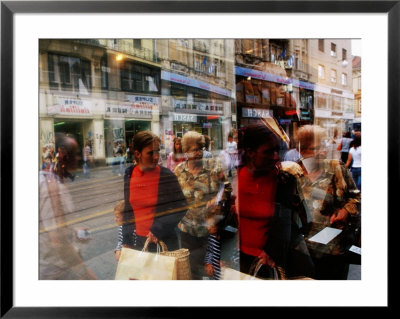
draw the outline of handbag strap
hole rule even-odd
[[[249,270],[249,274],[252,276],[256,277],[258,272],[261,268],[263,266],[262,261],[261,259],[255,259],[251,265]],[[272,268],[273,272],[273,279],[276,280],[286,280],[286,275],[284,269],[281,267],[276,265],[276,266]]]
[[[157,244],[157,253],[164,252],[168,251],[166,244],[163,241],[159,240]],[[147,238],[142,250],[143,252],[147,252],[148,251],[148,247],[150,243],[150,242],[149,238]]]

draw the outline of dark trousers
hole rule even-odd
[[[350,153],[346,152],[341,152],[341,160],[345,165],[346,163],[348,158],[348,154]]]
[[[182,248],[187,248],[190,252],[190,257],[189,257],[191,269],[192,277],[193,280],[202,280],[205,275],[204,266],[204,260],[206,252],[207,244],[207,237],[196,237],[184,232],[181,232],[181,244]]]
[[[351,170],[352,176],[355,183],[358,189],[361,191],[361,167],[355,168],[354,166]]]

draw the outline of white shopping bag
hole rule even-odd
[[[115,280],[177,280],[177,269],[176,264],[177,258],[172,256],[167,256],[157,253],[153,253],[126,248],[122,248],[115,277]]]

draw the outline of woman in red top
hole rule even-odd
[[[285,266],[290,239],[291,205],[292,196],[295,190],[295,184],[294,180],[282,183],[282,176],[279,153],[280,141],[262,122],[242,129],[239,142],[239,146],[242,156],[242,162],[238,172],[236,192],[236,201],[235,205],[239,216],[240,256],[240,272],[250,273],[251,265],[256,263],[260,259],[266,267],[262,267],[258,275],[264,278],[270,277],[270,269],[276,265]]]
[[[149,131],[142,131],[135,135],[133,141],[134,153],[136,164],[127,168],[124,177],[124,197],[125,201],[123,235],[123,245],[126,247],[132,247],[136,249],[141,250],[147,238],[151,242],[156,243],[160,240],[164,241],[170,251],[178,248],[178,242],[175,229],[177,225],[186,212],[186,201],[176,177],[169,169],[162,167],[158,165],[160,153],[160,139]],[[132,235],[136,229],[137,238],[135,247]]]

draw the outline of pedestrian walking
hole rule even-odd
[[[150,131],[141,131],[134,136],[133,143],[135,160],[135,164],[129,167],[125,170],[124,181],[124,198],[125,202],[124,211],[124,222],[122,228],[123,242],[123,246],[133,248],[138,250],[142,250],[147,239],[152,243],[157,243],[160,239],[166,244],[169,250],[174,250],[179,248],[178,240],[175,229],[177,225],[186,212],[186,201],[176,176],[168,169],[158,165],[160,153],[160,139]],[[136,231],[136,246],[134,246],[134,240],[133,235]],[[149,250],[154,249],[156,247],[149,247]]]
[[[348,155],[348,159],[346,164],[346,168],[350,169],[353,179],[356,184],[357,188],[361,191],[361,135],[359,134],[355,134],[351,149],[350,150]]]
[[[239,233],[240,271],[251,275],[252,267],[260,260],[263,266],[257,274],[262,278],[273,278],[273,268],[278,265],[292,274],[313,275],[313,265],[307,256],[294,250],[291,245],[292,236],[291,232],[292,212],[294,208],[293,200],[296,193],[296,180],[294,176],[302,171],[299,165],[293,162],[286,162],[286,167],[281,165],[279,154],[281,142],[273,132],[263,123],[259,122],[251,125],[240,132],[239,141],[239,149],[242,154],[241,164],[238,168],[238,172],[233,181],[233,185],[235,201],[235,208],[239,218]],[[304,239],[299,235],[299,242]]]
[[[343,137],[337,149],[338,150],[341,152],[341,160],[343,164],[346,164],[347,162],[348,155],[350,148],[350,144],[352,141],[351,134],[348,130],[348,132],[343,133]]]
[[[89,141],[87,141],[85,146],[83,150],[83,173],[86,178],[90,178],[90,166],[92,161],[92,157],[91,142]]]
[[[182,162],[184,161],[184,155],[182,150],[182,146],[181,142],[182,138],[176,136],[173,140],[173,150],[168,156],[166,166],[169,169],[173,172],[176,166]]]
[[[188,203],[190,207],[187,212],[178,225],[181,232],[181,244],[182,248],[187,248],[190,252],[190,259],[192,279],[197,280],[202,280],[205,275],[204,268],[204,261],[207,244],[207,237],[209,234],[206,224],[207,211],[216,205],[218,191],[223,188],[226,180],[225,174],[219,164],[213,158],[203,159],[204,137],[199,133],[194,131],[190,131],[184,134],[182,141],[182,149],[185,154],[186,160],[178,165],[174,171]]]
[[[326,159],[326,155],[327,151],[322,143],[326,133],[325,129],[315,125],[304,125],[298,131],[298,137],[301,144],[302,165],[304,174],[298,179],[298,191],[302,202],[307,213],[307,221],[302,221],[302,228],[308,223],[312,227],[316,226],[321,227],[331,227],[346,230],[350,224],[355,225],[359,217],[360,197],[355,184],[348,171],[338,160]],[[348,264],[344,258],[344,251],[342,245],[322,245],[313,247],[312,251],[312,255],[316,273],[315,279],[328,279],[346,280],[348,271]]]
[[[77,142],[73,138],[58,134],[55,141],[58,148],[59,158],[62,158],[63,169],[59,171],[57,175],[47,166],[45,170],[41,171],[39,177],[39,192],[40,196],[39,205],[39,219],[41,231],[39,237],[39,280],[74,280],[97,279],[96,275],[93,272],[84,262],[79,252],[75,247],[74,242],[75,237],[74,230],[69,227],[65,217],[69,214],[73,212],[72,200],[66,187],[62,184],[60,173],[65,175],[61,177],[67,177],[78,167],[78,154],[79,150]]]

